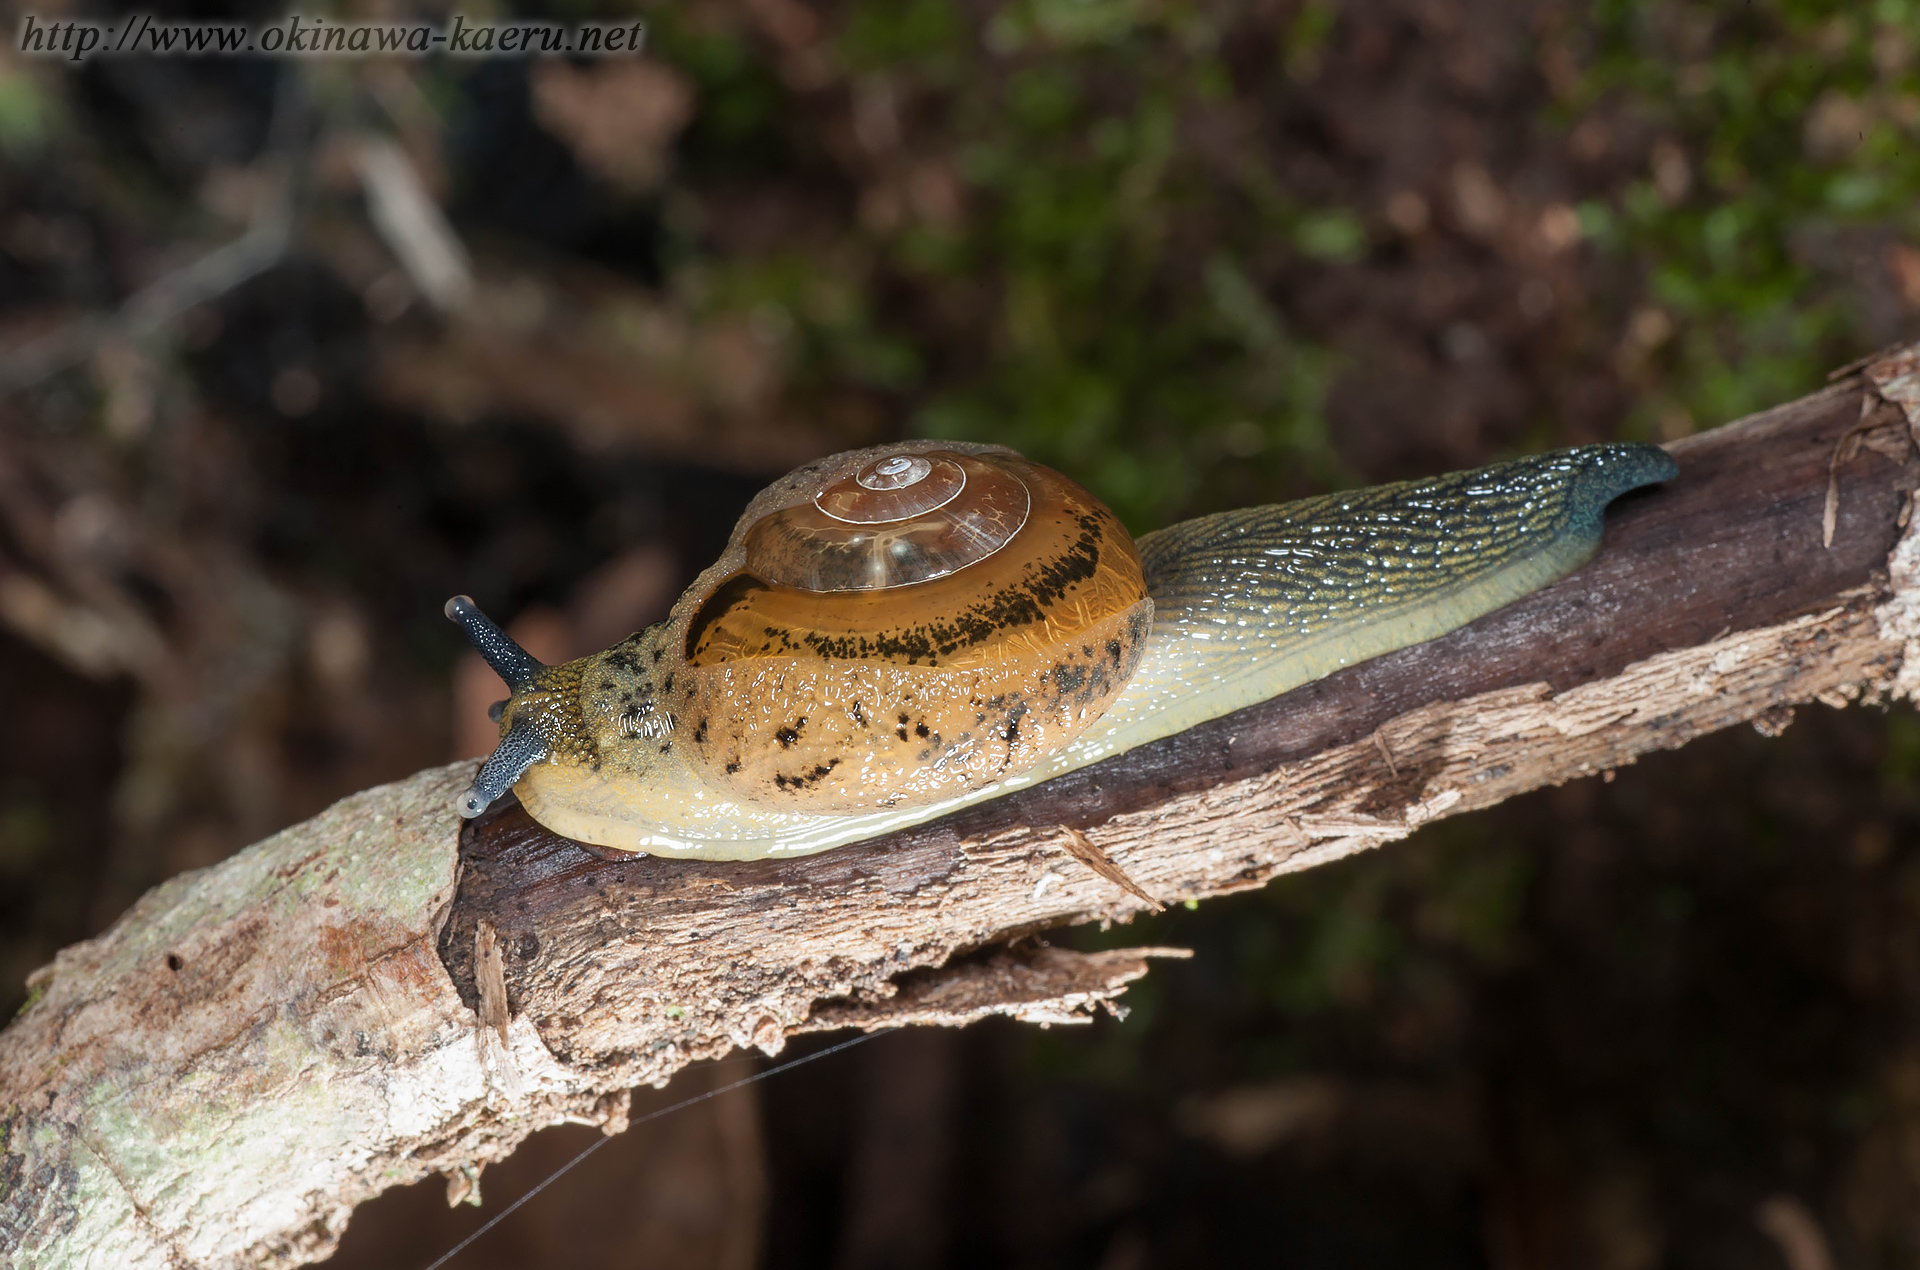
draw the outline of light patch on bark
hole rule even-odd
[[[1902,514],[1906,518],[1902,535],[1888,561],[1889,595],[1876,612],[1882,638],[1900,643],[1905,653],[1891,687],[1896,696],[1912,699],[1920,692],[1920,525],[1916,525],[1911,500]],[[1899,408],[1905,418],[1916,445],[1920,445],[1920,347],[1910,347],[1867,368],[1864,373],[1881,398]]]

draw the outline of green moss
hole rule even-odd
[[[1784,0],[1735,8],[1692,0],[1609,0],[1591,10],[1594,56],[1567,117],[1629,118],[1660,137],[1649,176],[1581,209],[1583,227],[1602,250],[1645,279],[1648,298],[1663,307],[1682,336],[1661,349],[1648,368],[1644,408],[1675,400],[1703,425],[1760,409],[1818,387],[1827,368],[1855,356],[1866,342],[1857,283],[1832,261],[1884,237],[1920,238],[1920,79],[1913,54],[1919,13],[1903,0],[1867,8],[1824,0]]]
[[[30,987],[26,998],[14,1015],[16,1019],[23,1017],[33,1009],[46,995],[50,988],[52,977],[48,976]]]

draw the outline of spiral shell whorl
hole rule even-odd
[[[876,460],[826,486],[808,500],[766,515],[750,526],[743,545],[746,570],[763,580],[809,592],[872,591],[930,581],[977,563],[1001,549],[1025,523],[1033,502],[1025,483],[1001,464],[935,449],[918,455],[895,455]]]
[[[881,523],[930,512],[951,502],[965,486],[965,472],[952,458],[936,455],[931,458],[921,455],[896,455],[871,462],[854,475],[823,489],[813,500],[815,507],[838,520],[860,524]]]

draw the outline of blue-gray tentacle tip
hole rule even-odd
[[[468,595],[456,595],[447,601],[443,611],[448,618],[460,626],[474,648],[514,691],[524,688],[545,666],[519,645],[483,613]]]
[[[469,787],[457,800],[457,809],[463,818],[471,819],[481,814],[497,799],[521,779],[527,770],[548,757],[548,747],[532,724],[524,720],[515,722],[485,762]]]

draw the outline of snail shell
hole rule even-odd
[[[1000,447],[915,441],[832,457],[783,477],[749,505],[720,560],[699,577],[666,620],[590,657],[548,668],[529,657],[461,596],[446,609],[513,690],[500,715],[502,740],[461,802],[471,817],[512,786],[532,817],[558,834],[602,846],[718,860],[803,854],[874,836],[1060,774],[1247,706],[1370,657],[1437,637],[1574,571],[1599,547],[1604,506],[1622,492],[1674,476],[1673,459],[1652,445],[1600,444],[1422,480],[1203,517],[1131,541],[1115,517],[1072,481]]]

